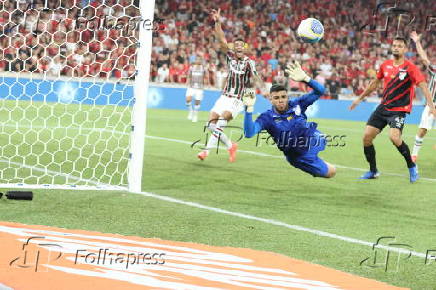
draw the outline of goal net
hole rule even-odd
[[[0,2],[1,57],[0,62],[0,187],[31,187],[91,189],[129,189],[140,190],[145,122],[145,93],[149,84],[143,80],[140,89],[134,80],[148,75],[146,67],[139,69],[139,58],[146,62],[146,51],[139,49],[140,37],[146,39],[148,35],[141,26],[142,13],[144,5],[154,6],[154,1],[141,1],[142,9],[138,0],[7,0]],[[131,186],[132,179],[137,186]]]

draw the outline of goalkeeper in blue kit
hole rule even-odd
[[[321,177],[330,178],[334,176],[337,168],[318,157],[318,152],[325,150],[326,142],[325,136],[317,129],[317,124],[313,122],[307,122],[306,109],[323,95],[325,90],[323,86],[309,77],[302,69],[298,62],[295,62],[288,66],[286,71],[290,77],[295,81],[301,81],[307,83],[314,91],[289,101],[286,89],[280,85],[273,85],[270,90],[270,101],[272,105],[271,109],[263,113],[253,122],[252,118],[252,114],[255,101],[255,93],[252,91],[246,93],[243,97],[243,102],[245,106],[244,129],[244,133],[245,137],[250,138],[254,136],[262,130],[266,130],[273,138],[279,150],[281,150],[285,156],[287,161],[293,166],[316,177]]]

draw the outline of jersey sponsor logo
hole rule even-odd
[[[232,60],[230,63],[230,69],[233,73],[238,74],[245,74],[246,72],[245,67],[246,69],[246,61],[238,62],[236,60]]]

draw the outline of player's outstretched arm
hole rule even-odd
[[[314,90],[309,93],[305,94],[295,100],[300,104],[300,106],[303,110],[304,111],[307,107],[311,105],[321,97],[325,92],[325,87],[321,84],[315,80],[311,79],[307,84]]]
[[[312,104],[322,96],[325,92],[325,88],[323,85],[312,79],[305,73],[301,66],[297,61],[292,64],[288,65],[286,71],[291,79],[295,81],[305,82],[307,84],[314,90],[298,98],[297,101],[303,108],[306,108]]]
[[[356,106],[360,104],[365,98],[371,94],[378,88],[382,81],[380,79],[376,78],[377,79],[372,80],[370,84],[365,90],[357,99],[353,101],[349,108],[349,110],[354,110]]]
[[[212,10],[210,14],[215,22],[215,34],[220,44],[220,46],[221,50],[225,53],[229,50],[229,46],[225,38],[225,35],[223,31],[221,26],[220,13],[220,9],[216,10]]]
[[[424,65],[428,67],[430,64],[430,62],[426,53],[422,46],[421,41],[420,43],[421,34],[419,35],[415,32],[417,31],[412,31],[410,35],[410,38],[415,42],[418,54],[422,60],[424,64]]]
[[[245,107],[244,124],[244,134],[246,138],[250,138],[252,137],[262,130],[262,128],[261,124],[257,121],[253,122],[252,118],[252,114],[254,109],[254,105],[256,100],[256,95],[254,90],[252,89],[247,89],[247,90],[243,97],[243,102]]]

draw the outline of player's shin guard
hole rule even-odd
[[[221,119],[219,120],[218,120],[216,128],[217,133],[219,133],[220,137],[220,141],[221,141],[226,145],[227,149],[230,149],[232,146],[231,140],[227,136],[223,131],[227,124],[227,120]]]
[[[200,106],[201,105],[195,105],[193,110],[192,113],[192,122],[197,122],[198,120],[198,113]]]
[[[216,129],[216,124],[214,123],[209,123],[207,127],[210,132],[211,132],[211,136],[210,136],[205,148],[206,151],[208,151],[211,149],[216,147],[218,142],[218,135],[215,133]]]
[[[413,146],[412,156],[418,156],[418,155],[423,143],[423,138],[421,138],[418,136],[416,136],[415,139],[414,148]]]
[[[376,173],[374,172],[378,172],[376,164],[376,154],[375,149],[373,145],[369,145],[371,146],[364,146],[364,152],[366,159],[370,166],[370,171]]]
[[[186,102],[186,104],[185,104],[188,111],[189,111],[188,118],[190,120],[192,120],[193,113],[192,106],[191,102]]]
[[[403,141],[401,145],[397,147],[397,148],[400,153],[404,158],[407,163],[407,167],[410,168],[415,167],[415,163],[413,162],[411,157],[410,150],[407,144]]]

